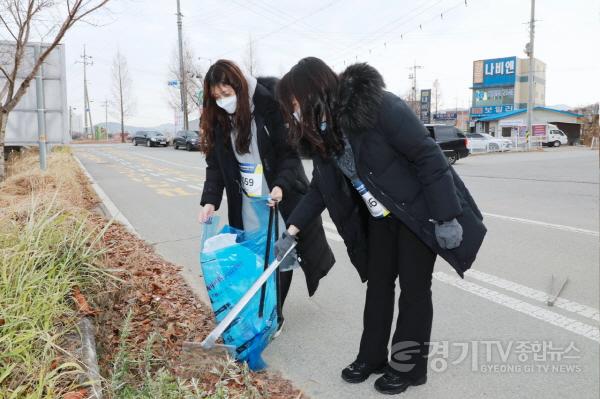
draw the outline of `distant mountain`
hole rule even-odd
[[[173,133],[173,130],[175,130],[175,125],[171,123],[163,123],[162,125],[154,126],[141,126],[125,125],[125,132],[132,134],[140,130],[157,130],[164,133]],[[105,126],[108,127],[108,131],[110,134],[121,133],[121,124],[117,122],[108,122],[108,124],[101,123],[97,123],[93,126],[104,129]]]
[[[565,104],[559,104],[555,105],[551,105],[547,106],[549,108],[556,109],[562,111],[567,111],[571,110],[575,108]]]
[[[128,133],[133,134],[137,131],[144,130],[154,130],[162,132],[168,135],[173,135],[176,126],[172,123],[166,123],[156,126],[147,126],[143,127],[130,125],[125,124],[125,131]],[[107,127],[110,134],[115,134],[121,132],[121,127],[120,123],[116,122],[108,122]],[[199,130],[199,119],[195,119],[189,121],[190,130]],[[98,123],[94,125],[96,127],[105,128],[105,123]]]

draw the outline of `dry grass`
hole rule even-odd
[[[26,398],[58,397],[76,388],[83,369],[74,353],[76,341],[68,339],[68,335],[75,335],[78,310],[73,306],[72,293],[78,286],[83,289],[106,280],[107,276],[97,263],[101,258],[101,248],[97,245],[102,234],[86,219],[87,211],[67,203],[61,192],[70,193],[76,187],[64,180],[67,168],[56,168],[44,173],[35,170],[35,154],[25,154],[11,161],[10,176],[0,187],[0,197],[3,201],[0,217],[0,397]]]
[[[40,169],[37,151],[30,150],[11,157],[7,166],[8,178],[0,186],[0,212],[9,210],[13,208],[22,209],[23,205],[28,206],[32,197],[37,198],[40,203],[50,203],[55,197],[55,206],[64,210],[81,209],[91,209],[98,201],[88,185],[85,177],[73,159],[70,149],[58,147],[54,150],[48,158],[48,167],[45,172]]]

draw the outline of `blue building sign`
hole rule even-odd
[[[472,107],[471,110],[471,115],[473,118],[477,118],[485,116],[489,116],[506,112],[513,111],[514,109],[514,105],[497,105],[499,106],[494,106]]]
[[[456,120],[457,118],[457,113],[455,112],[444,112],[440,113],[437,113],[433,114],[433,117],[434,121],[445,121]]]
[[[475,61],[474,64],[474,77],[473,81],[474,87],[508,86],[514,85],[515,83],[517,62],[516,57],[512,57],[498,58],[494,59]]]

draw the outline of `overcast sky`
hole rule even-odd
[[[434,79],[439,79],[444,108],[469,107],[473,60],[511,56],[524,57],[523,49],[528,40],[529,0],[467,0],[467,7],[464,0],[289,0],[181,0],[184,34],[204,70],[217,58],[228,58],[242,63],[250,36],[255,41],[259,75],[281,76],[303,56],[321,57],[337,71],[356,61],[366,61],[379,69],[392,93],[405,94],[409,89],[408,68],[415,63],[424,67],[417,72],[419,89],[430,88]],[[133,90],[138,107],[128,123],[139,126],[151,126],[174,121],[174,113],[168,104],[169,63],[174,56],[177,42],[176,0],[112,0],[109,13],[98,14],[94,19],[100,26],[82,24],[70,31],[66,38],[68,89],[69,104],[82,109],[82,65],[76,64],[85,43],[95,62],[88,72],[94,122],[104,121],[104,112],[99,103],[111,97],[111,63],[117,48],[127,57],[133,79]],[[600,89],[600,53],[597,46],[600,33],[600,5],[598,0],[537,0],[535,53],[547,66],[546,103],[576,106],[598,101]]]

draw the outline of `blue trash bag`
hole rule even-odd
[[[247,231],[239,230],[227,225],[219,229],[219,217],[214,215],[212,223],[204,225],[200,258],[203,276],[216,320],[220,322],[248,290],[264,271],[264,262],[267,240],[267,232],[270,208],[265,205],[268,198],[259,197],[250,199],[261,227],[255,231]],[[264,285],[265,289],[263,317],[259,317],[261,290],[255,295],[225,331],[222,337],[225,345],[231,346],[231,355],[238,361],[246,361],[252,370],[257,371],[267,367],[261,355],[275,333],[278,324],[277,311],[276,271]],[[235,243],[215,250],[205,249],[206,240],[221,234],[235,234]],[[273,235],[269,257],[269,264],[274,260]]]

